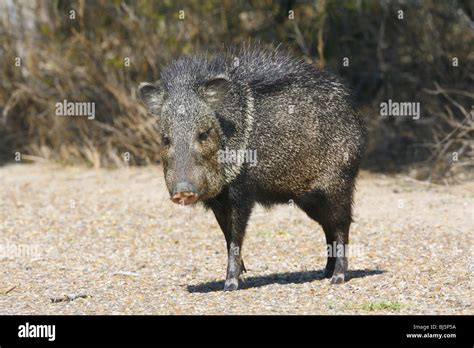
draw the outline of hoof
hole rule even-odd
[[[238,289],[238,280],[236,279],[227,279],[225,282],[224,289],[222,290],[227,291],[234,291]]]
[[[345,276],[342,272],[342,274],[335,274],[331,277],[330,281],[330,284],[341,284],[345,282]]]

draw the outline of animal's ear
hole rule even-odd
[[[163,90],[159,83],[160,82],[154,83],[143,82],[138,86],[137,93],[138,98],[142,101],[148,111],[153,115],[159,115],[160,113],[163,102]]]
[[[220,76],[208,80],[204,85],[203,94],[205,99],[210,105],[215,107],[219,105],[230,88],[230,82],[227,78]]]

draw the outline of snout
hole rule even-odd
[[[195,203],[198,199],[199,197],[197,193],[195,188],[188,182],[181,182],[176,185],[174,192],[174,193],[171,199],[173,203],[184,205],[189,205]]]

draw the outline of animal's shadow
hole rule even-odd
[[[262,287],[267,285],[276,284],[301,284],[317,280],[323,280],[323,270],[319,270],[317,271],[304,271],[280,273],[276,273],[268,275],[260,276],[246,277],[239,282],[239,289],[245,289]],[[208,282],[187,286],[188,291],[192,293],[206,293],[218,291],[222,291],[224,285],[224,281],[211,281],[213,282]],[[370,270],[364,269],[362,270],[349,270],[346,274],[346,281],[355,278],[361,278],[369,276],[378,275],[386,272],[382,270]]]

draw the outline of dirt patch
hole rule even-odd
[[[9,165],[0,168],[0,314],[356,314],[474,314],[474,264],[473,233],[474,182],[453,186],[430,185],[399,176],[395,177],[362,173],[356,194],[355,221],[351,228],[351,245],[355,254],[349,258],[349,282],[341,285],[330,285],[322,276],[325,259],[325,244],[322,229],[296,208],[289,205],[268,210],[258,207],[251,218],[243,251],[247,272],[241,291],[222,293],[226,264],[225,240],[211,212],[200,208],[180,207],[169,202],[160,167],[128,168],[117,170],[98,170],[56,167],[45,165]],[[72,298],[70,294],[88,294],[66,301],[53,302],[51,298]]]

